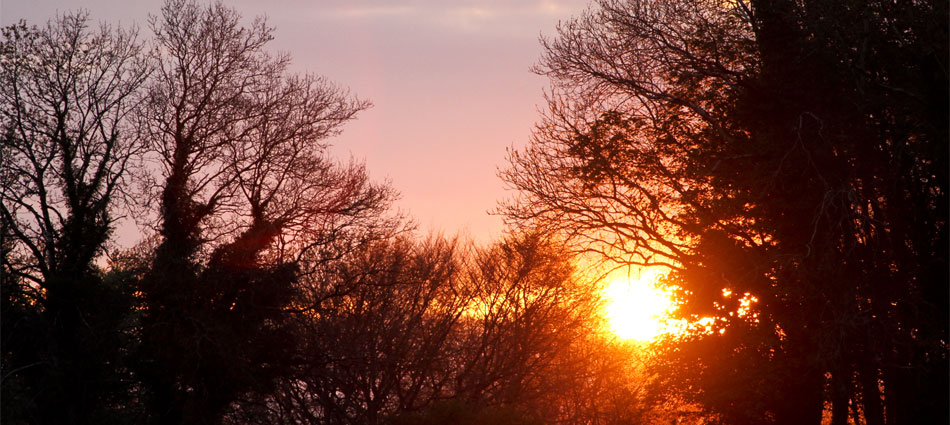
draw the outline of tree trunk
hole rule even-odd
[[[860,390],[862,394],[862,402],[864,413],[865,421],[867,425],[884,425],[885,421],[878,379],[878,370],[865,359],[858,374],[860,382]]]
[[[832,374],[831,384],[832,398],[832,425],[848,425],[849,403],[851,394],[852,384],[851,375],[846,367],[840,366],[836,372]]]

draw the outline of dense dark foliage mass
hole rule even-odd
[[[711,326],[667,343],[659,370],[666,381],[659,389],[699,403],[723,423],[872,424],[947,423],[948,388],[948,116],[948,3],[924,1],[608,1],[561,26],[558,37],[547,41],[538,71],[554,81],[548,111],[529,148],[511,153],[511,167],[502,176],[522,194],[503,209],[513,223],[559,232],[585,249],[619,262],[669,267],[668,283],[678,288],[683,319],[714,318]]]

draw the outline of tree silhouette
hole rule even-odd
[[[273,31],[261,18],[243,24],[239,14],[219,2],[204,6],[189,0],[169,0],[151,21],[152,43],[138,43],[134,30],[92,29],[85,13],[63,15],[36,29],[22,23],[4,29],[0,50],[0,309],[2,423],[338,423],[403,424],[453,422],[626,424],[650,422],[893,424],[947,422],[948,334],[948,35],[946,2],[822,1],[604,0],[545,40],[539,72],[553,79],[547,109],[528,148],[510,153],[511,167],[501,175],[520,195],[501,207],[512,227],[503,239],[484,247],[411,234],[412,223],[387,209],[397,195],[388,185],[372,183],[362,163],[332,160],[327,140],[370,104],[317,76],[289,74],[289,56],[265,51]],[[597,284],[580,267],[582,258],[671,270],[664,282],[677,290],[679,316],[695,326],[652,346],[656,353],[619,341],[606,331]],[[155,231],[136,247],[106,254],[119,210],[128,207]]]
[[[333,263],[327,263],[323,291],[314,292],[313,310],[301,320],[302,356],[300,370],[281,382],[275,395],[254,400],[233,422],[314,423],[350,424],[427,423],[434,421],[490,421],[521,423],[629,423],[654,413],[637,387],[624,380],[632,376],[630,347],[622,347],[602,334],[597,299],[573,268],[571,257],[554,243],[535,236],[514,235],[489,247],[476,249],[437,237],[419,241],[406,236],[370,244]]]
[[[144,311],[141,375],[151,394],[151,407],[159,422],[211,423],[219,421],[229,405],[248,393],[266,392],[277,378],[289,372],[297,344],[289,324],[290,305],[297,293],[298,264],[282,250],[288,239],[303,246],[344,217],[372,215],[392,198],[390,189],[368,183],[361,165],[339,166],[327,157],[324,139],[338,132],[340,126],[370,104],[350,98],[347,93],[317,77],[287,75],[288,56],[272,56],[263,50],[272,32],[260,18],[244,28],[237,13],[218,2],[206,7],[187,1],[169,1],[150,22],[156,38],[151,55],[157,67],[138,126],[161,167],[161,191],[154,198],[159,206],[159,233],[162,238],[142,285]]]
[[[131,305],[131,291],[105,280],[93,261],[103,251],[114,225],[114,211],[127,193],[124,186],[143,144],[127,126],[126,117],[138,103],[137,91],[148,75],[148,69],[137,53],[141,47],[134,32],[102,26],[93,31],[86,13],[60,15],[41,28],[20,24],[4,28],[2,46],[2,146],[0,152],[0,233],[2,238],[3,344],[3,410],[5,418],[40,423],[109,423],[121,417],[122,404],[131,396],[128,375],[119,351],[124,342],[123,323]]]
[[[941,53],[947,44],[946,6],[926,3],[754,1],[750,3],[602,1],[595,9],[561,26],[557,39],[545,41],[545,55],[538,70],[554,80],[549,109],[530,147],[511,155],[512,166],[502,176],[523,194],[503,209],[515,224],[558,230],[587,250],[623,263],[668,266],[683,303],[679,311],[686,318],[714,317],[711,334],[695,333],[668,346],[670,383],[730,422],[820,423],[825,402],[831,402],[833,423],[847,422],[850,405],[869,423],[903,423],[919,419],[947,420],[938,407],[946,394],[946,208],[947,66]]]

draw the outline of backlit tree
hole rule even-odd
[[[750,2],[603,1],[584,15],[562,25],[557,38],[545,41],[545,54],[537,70],[553,79],[548,111],[529,147],[511,154],[512,167],[502,176],[522,194],[503,209],[514,223],[559,231],[585,249],[622,263],[672,268],[669,283],[679,286],[684,318],[715,317],[709,333],[697,332],[669,345],[670,383],[729,422],[819,423],[828,401],[834,423],[845,423],[851,414],[872,423],[905,423],[923,418],[946,421],[939,400],[946,399],[947,325],[947,67],[944,52],[947,47],[946,4],[931,3],[754,1]]]
[[[105,280],[94,262],[103,252],[115,225],[118,207],[127,199],[130,174],[144,146],[126,120],[141,99],[139,90],[148,75],[148,67],[138,54],[141,47],[134,31],[93,26],[86,13],[60,15],[41,27],[27,27],[24,23],[4,28],[0,49],[0,132],[0,243],[3,247],[1,277],[3,300],[2,410],[5,421],[26,420],[37,423],[108,423],[121,418],[122,405],[132,396],[128,373],[120,354],[132,292]]]
[[[394,196],[389,188],[370,183],[361,164],[339,164],[328,157],[325,139],[339,132],[340,127],[368,105],[318,77],[288,74],[289,57],[264,51],[272,31],[261,18],[242,26],[238,13],[218,2],[205,7],[188,1],[169,1],[150,22],[156,38],[150,55],[157,68],[137,125],[160,169],[158,191],[151,199],[158,212],[160,242],[141,285],[144,309],[140,373],[151,396],[149,402],[158,422],[212,423],[219,421],[230,404],[250,394],[269,391],[276,379],[289,373],[297,344],[289,321],[301,268],[298,259],[339,226],[377,215]]]

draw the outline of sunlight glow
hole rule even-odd
[[[605,313],[612,331],[621,338],[646,342],[651,342],[662,334],[676,331],[677,326],[668,320],[669,314],[676,309],[671,292],[658,287],[657,282],[660,272],[656,270],[646,269],[637,274],[614,276],[604,290],[604,295],[607,301]]]

